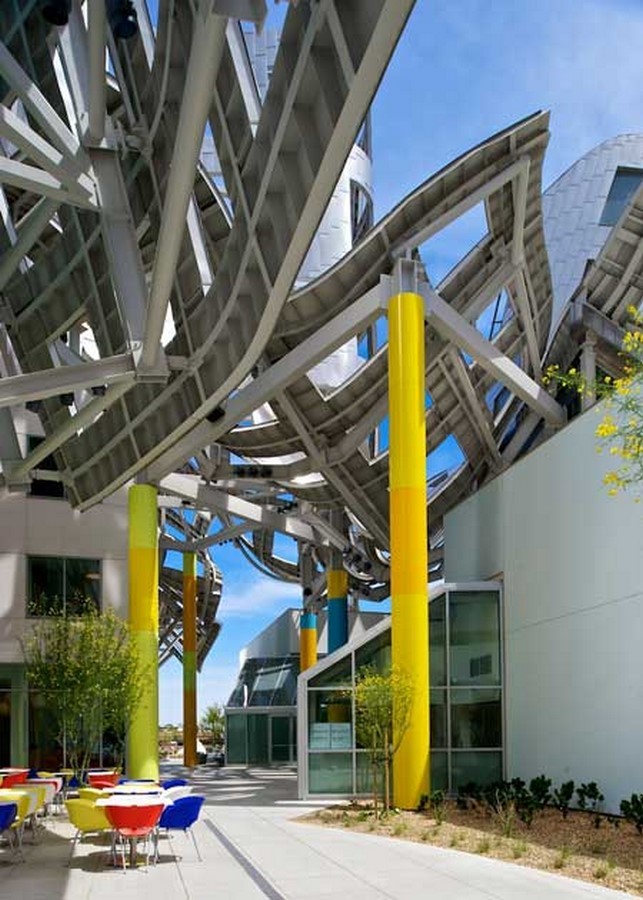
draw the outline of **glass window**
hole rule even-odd
[[[310,753],[308,758],[309,762],[309,789],[311,793],[332,794],[353,794],[352,752],[343,753]]]
[[[451,694],[451,738],[453,747],[482,747],[487,748],[500,747],[502,743],[501,711],[500,690],[452,689]]]
[[[27,559],[28,573],[28,592],[27,615],[36,617],[64,615],[79,616],[92,609],[100,610],[101,576],[101,560],[91,559],[34,556]]]
[[[437,686],[446,684],[446,599],[444,595],[430,603],[429,610],[430,668],[430,678],[431,684]]]
[[[447,726],[447,694],[445,690],[436,690],[432,689],[430,693],[430,739],[431,747],[444,748],[448,747]]]
[[[459,787],[471,782],[481,785],[491,784],[502,779],[502,756],[500,752],[468,751],[454,751],[451,755],[452,777],[451,789],[456,792]]]
[[[452,685],[491,685],[500,684],[500,652],[499,601],[498,594],[494,592],[458,592],[449,594],[450,655],[450,680]]]
[[[347,750],[352,748],[352,720],[351,697],[348,692],[339,690],[319,691],[314,690],[309,693],[309,749],[314,750]]]
[[[390,668],[391,664],[391,634],[388,628],[385,632],[379,635],[371,641],[363,646],[357,649],[355,653],[355,664],[356,674],[363,668],[369,666],[379,673],[387,672]]]
[[[65,584],[65,611],[67,615],[82,615],[89,607],[96,610],[100,610],[100,586],[101,582],[100,561],[75,558],[65,558],[64,562]]]
[[[615,225],[618,221],[625,208],[632,198],[643,181],[643,170],[622,168],[619,167],[616,172],[599,222],[600,225],[611,226]]]
[[[431,791],[441,790],[448,790],[448,752],[432,751],[430,756],[431,780]]]
[[[348,655],[310,680],[310,687],[332,686],[347,687],[351,687],[351,657],[349,653]]]
[[[27,616],[54,616],[63,614],[64,604],[64,575],[63,562],[62,558],[44,557],[28,557],[28,601]]]

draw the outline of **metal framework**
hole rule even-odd
[[[431,177],[362,237],[352,251],[322,276],[297,291],[292,288],[414,0],[303,0],[289,7],[266,97],[261,102],[239,19],[261,21],[266,10],[260,0],[160,0],[154,29],[144,0],[137,0],[138,32],[130,41],[116,40],[108,28],[103,0],[72,1],[68,26],[54,29],[33,0],[17,0],[0,11],[0,290],[0,449],[5,485],[18,491],[52,453],[72,505],[85,510],[137,476],[160,486],[163,511],[162,549],[196,550],[205,572],[199,579],[197,658],[202,663],[218,633],[216,618],[222,581],[207,549],[229,539],[263,572],[300,583],[300,566],[274,554],[273,533],[288,534],[323,567],[329,565],[331,550],[341,551],[354,595],[386,597],[389,574],[388,453],[381,434],[388,410],[387,344],[377,336],[397,265],[411,259],[425,304],[427,455],[453,435],[465,462],[429,481],[431,577],[440,574],[443,513],[515,458],[543,419],[554,428],[565,422],[564,410],[539,386],[553,303],[541,214],[541,165],[548,138],[548,114],[539,112],[493,136]],[[623,263],[617,274],[607,250],[586,274],[583,301],[619,321],[636,288],[642,255],[624,232],[636,226],[629,218],[612,241]],[[489,231],[439,285],[432,285],[420,262],[418,248],[479,203],[484,206]],[[160,660],[181,655],[181,575],[163,570]],[[35,400],[46,440],[26,457],[21,457],[7,408]],[[348,344],[355,360],[347,376],[330,387],[321,385],[312,368]],[[475,324],[502,291],[508,302],[498,333],[484,337]],[[224,181],[216,185],[198,161],[204,134],[211,134]],[[330,515],[343,509],[349,523],[344,534],[330,527]],[[365,334],[372,351],[362,360],[354,349]],[[614,277],[608,304],[593,301]],[[316,587],[310,597],[322,603],[323,588]]]

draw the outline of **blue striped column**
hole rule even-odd
[[[328,623],[328,652],[331,653],[348,642],[348,613],[347,590],[347,572],[342,569],[328,569],[327,574]]]

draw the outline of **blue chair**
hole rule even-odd
[[[165,789],[176,786],[184,786],[188,784],[187,780],[179,778],[172,778],[161,781],[161,788]]]
[[[194,844],[198,859],[202,860],[191,825],[196,822],[205,799],[204,796],[194,795],[178,798],[171,806],[165,807],[158,824],[158,829],[175,830],[182,830],[185,834],[189,833]],[[158,860],[158,830],[157,833],[155,855],[155,860]]]
[[[6,834],[9,841],[10,849],[14,852],[12,825],[17,817],[18,807],[16,803],[0,803],[0,836]]]

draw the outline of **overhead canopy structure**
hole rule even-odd
[[[38,411],[45,434],[44,442],[23,459],[12,436],[10,415],[0,447],[5,483],[19,490],[52,454],[71,503],[84,511],[138,476],[199,514],[167,513],[164,549],[197,548],[204,570],[200,589],[198,659],[202,662],[216,637],[221,580],[207,549],[229,539],[269,575],[298,581],[299,565],[275,555],[273,537],[279,531],[315,548],[318,562],[327,566],[331,551],[342,552],[352,588],[377,598],[388,592],[387,346],[382,321],[397,260],[412,259],[426,299],[427,456],[449,438],[460,451],[458,464],[428,480],[433,575],[440,570],[443,513],[517,456],[541,420],[559,427],[565,414],[539,384],[551,320],[552,288],[542,226],[541,168],[548,137],[548,114],[539,112],[496,134],[431,177],[382,220],[331,270],[299,291],[292,288],[411,7],[412,0],[294,3],[287,13],[267,93],[262,103],[247,57],[240,20],[260,21],[266,12],[261,0],[160,0],[155,28],[144,0],[129,5],[138,22],[131,39],[122,40],[103,3],[59,0],[68,24],[52,27],[39,3],[21,0],[0,11],[0,186],[0,357],[0,413],[21,402]],[[419,260],[419,248],[475,206],[483,206],[488,231],[440,284],[432,286]],[[161,589],[161,659],[181,655],[179,581],[167,571]],[[354,362],[348,377],[322,380],[314,367],[352,341]],[[213,139],[224,183],[215,185],[199,161],[205,133]],[[347,516],[341,528],[329,517],[338,509]]]

